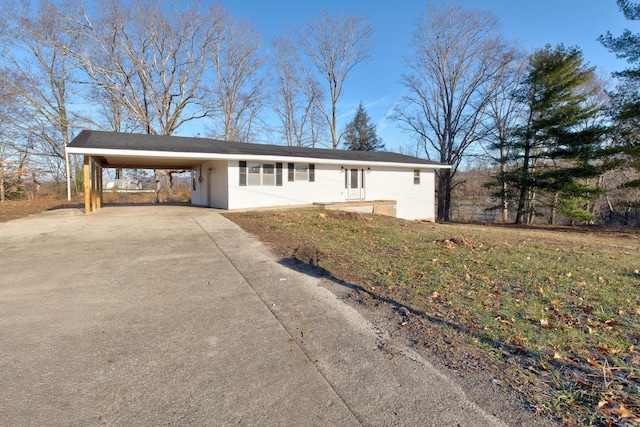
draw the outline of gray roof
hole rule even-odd
[[[433,166],[445,166],[438,163],[424,159],[390,152],[375,152],[310,148],[274,145],[245,143],[202,138],[124,133],[84,130],[69,144],[75,153],[81,152],[83,148],[107,150],[139,150],[172,153],[199,153],[218,154],[244,156],[278,156],[284,158],[301,158],[367,162],[378,162],[419,164]]]

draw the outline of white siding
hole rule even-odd
[[[231,161],[228,166],[229,172],[229,198],[228,209],[280,206],[346,201],[345,182],[346,169],[333,165],[315,164],[315,182],[301,181],[288,182],[287,163],[283,162],[282,176],[283,186],[239,186],[239,161]],[[397,200],[397,217],[407,219],[435,219],[434,207],[434,169],[420,169],[420,184],[414,184],[414,169],[392,167],[386,168],[376,167],[369,170],[365,168],[365,200]],[[350,168],[347,163],[344,168]]]
[[[318,202],[333,202],[345,200],[344,193],[344,172],[337,166],[315,164],[315,182],[303,181],[288,182],[287,162],[283,162],[282,175],[282,186],[239,186],[239,162],[229,162],[229,209],[248,208],[270,206],[281,206],[307,204]]]
[[[210,190],[211,194],[210,203],[210,207],[222,209],[229,209],[228,202],[229,180],[228,162],[220,160],[211,162],[212,171],[210,175]]]
[[[435,216],[434,206],[435,202],[435,174],[433,169],[420,169],[420,184],[414,184],[414,169],[394,168],[383,168],[377,167],[365,172],[366,200],[397,200],[396,213],[397,217],[411,220],[418,219],[434,220]]]
[[[219,160],[217,161],[212,161],[201,164],[196,170],[197,176],[202,178],[196,180],[196,189],[192,191],[192,204],[222,209],[228,209],[228,191],[229,187],[228,182],[228,178],[227,161]]]

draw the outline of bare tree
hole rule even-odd
[[[421,142],[428,158],[451,165],[451,169],[438,170],[438,221],[448,221],[451,201],[452,180],[463,158],[465,151],[475,143],[482,139],[484,131],[479,125],[484,118],[487,104],[504,70],[513,59],[515,54],[514,50],[509,48],[498,32],[498,21],[490,13],[464,9],[457,5],[433,5],[417,19],[412,45],[415,53],[404,60],[411,73],[402,76],[401,82],[408,91],[396,108],[394,117]]]
[[[299,62],[298,52],[290,38],[286,37],[275,38],[272,44],[273,54],[272,65],[275,75],[270,96],[270,103],[281,123],[281,132],[288,146],[306,146],[315,147],[319,142],[322,132],[318,118],[319,112],[316,106],[315,97],[323,92],[317,82],[311,79],[305,79],[298,66]],[[303,90],[303,85],[313,85],[314,89],[307,91]]]
[[[220,6],[211,6],[204,10],[194,5],[182,10],[177,6],[169,11],[161,0],[135,0],[131,2],[120,0],[107,0],[91,9],[80,0],[76,9],[67,13],[68,30],[74,37],[73,54],[88,77],[90,85],[108,95],[109,102],[118,104],[128,111],[146,133],[170,135],[187,122],[205,117],[212,113],[207,108],[206,88],[203,79],[214,66],[208,57],[213,46],[222,35],[224,12]],[[156,171],[156,202],[159,202],[160,176]]]
[[[529,62],[525,55],[514,61],[510,67],[506,68],[504,74],[495,87],[494,95],[488,98],[486,119],[481,125],[486,129],[486,138],[488,143],[487,154],[499,167],[494,185],[499,188],[497,195],[500,202],[501,220],[507,223],[509,212],[509,188],[504,177],[509,165],[513,160],[512,145],[510,141],[512,134],[522,117],[522,104],[518,102],[514,95],[519,86],[520,82],[526,71]],[[491,88],[495,83],[487,82]]]
[[[111,102],[119,103],[134,115],[147,134],[172,135],[181,126],[187,122],[207,116],[210,112],[205,109],[203,75],[213,67],[207,57],[210,48],[221,35],[223,12],[219,6],[212,6],[206,10],[190,7],[184,10],[177,8],[167,10],[161,0],[139,0],[133,1],[108,0],[89,10],[83,2],[78,3],[79,9],[68,14],[69,31],[75,35],[75,45],[73,51],[82,68],[89,77],[91,86],[96,87],[108,94]],[[91,15],[95,8],[99,11],[99,15]]]
[[[5,83],[9,77],[6,76],[7,70],[0,70],[3,76],[0,80],[0,202],[4,202],[7,198],[8,186],[13,170],[13,158],[16,153],[15,143],[19,140],[19,136],[15,132],[17,128],[13,125],[19,115],[18,106],[15,95],[11,92]]]
[[[343,91],[345,81],[354,67],[369,58],[371,54],[370,40],[373,30],[366,18],[360,17],[339,15],[334,17],[322,12],[319,16],[312,20],[303,28],[298,42],[308,61],[299,63],[306,79],[301,87],[305,90],[308,99],[312,100],[326,120],[330,130],[333,148],[337,149],[339,142],[339,137],[337,127],[337,103]],[[316,75],[321,77],[327,84],[329,97],[327,106],[316,82]]]
[[[6,77],[2,82],[17,97],[16,101],[31,113],[14,123],[27,135],[27,139],[38,148],[35,153],[48,159],[50,170],[54,175],[67,175],[68,198],[72,197],[69,186],[71,175],[66,147],[70,141],[72,130],[72,123],[82,119],[70,109],[73,99],[79,94],[80,88],[74,81],[77,65],[70,56],[68,49],[70,41],[62,26],[62,14],[55,4],[46,2],[41,3],[36,11],[31,10],[28,3],[15,2],[8,0],[2,3],[5,16],[1,40],[6,67],[12,72],[0,74],[0,78]],[[60,174],[55,170],[64,165],[65,174]]]
[[[255,27],[245,22],[226,15],[224,37],[220,37],[212,44],[210,55],[216,72],[213,85],[213,98],[215,114],[213,118],[219,132],[213,136],[220,136],[227,140],[246,141],[250,139],[253,124],[263,107],[265,81],[260,72],[267,57],[261,52],[262,38]]]

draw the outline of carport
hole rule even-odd
[[[112,139],[107,146],[103,146],[101,138],[104,134],[97,135],[91,132],[83,131],[72,142],[67,148],[68,154],[80,155],[84,156],[83,168],[85,213],[89,214],[101,208],[103,197],[103,169],[107,168],[116,169],[137,169],[190,170],[202,162],[203,157],[201,153],[192,153],[179,151],[130,149],[126,147],[119,147],[117,138]]]

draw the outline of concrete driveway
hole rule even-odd
[[[463,391],[416,354],[404,349],[392,357],[381,349],[384,336],[319,283],[319,279],[285,268],[263,245],[211,209],[171,206],[106,207],[87,217],[75,209],[57,210],[0,225],[0,426],[191,425],[351,426],[360,425],[478,426],[503,424],[493,415],[484,412],[466,398]]]

